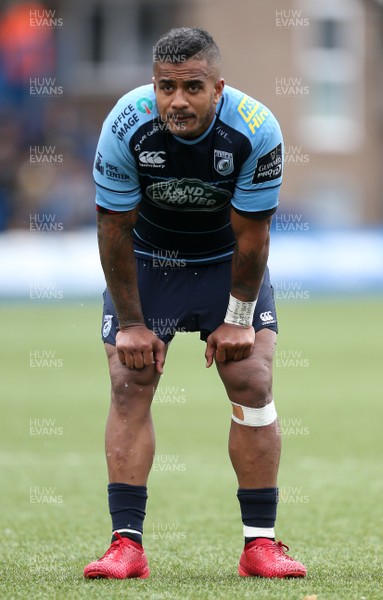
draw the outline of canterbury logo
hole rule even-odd
[[[160,156],[162,155],[166,155],[166,151],[145,151],[140,153],[139,158],[140,163],[144,165],[157,166],[163,165],[164,162],[165,164],[165,159]]]
[[[271,313],[271,311],[267,311],[260,314],[260,319],[265,322],[268,321],[272,321],[274,318]]]

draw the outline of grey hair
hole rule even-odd
[[[157,63],[182,63],[191,58],[199,60],[205,59],[210,66],[214,67],[218,74],[220,70],[221,61],[219,48],[210,34],[206,31],[198,28],[182,27],[178,28],[174,28],[162,35],[153,48],[153,54],[154,68]]]

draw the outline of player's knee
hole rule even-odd
[[[264,363],[253,364],[253,368],[242,373],[237,373],[237,377],[232,377],[228,380],[224,382],[228,395],[231,401],[239,404],[243,404],[257,408],[262,407],[272,401],[272,371],[271,367]]]
[[[111,376],[111,381],[112,401],[116,408],[120,410],[127,410],[134,409],[135,405],[143,409],[149,410],[155,390],[153,377],[144,377],[141,372],[136,371],[140,375],[137,377]]]

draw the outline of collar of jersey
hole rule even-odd
[[[191,140],[187,140],[175,135],[174,136],[175,139],[180,142],[187,145],[192,145],[200,142],[201,141],[209,134],[213,127],[215,123],[216,119],[216,114],[211,124],[206,131],[197,138],[195,138]]]

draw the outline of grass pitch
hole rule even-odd
[[[383,494],[381,425],[383,421],[381,347],[383,332],[380,299],[331,299],[279,305],[280,332],[276,357],[274,386],[283,437],[277,536],[290,546],[290,554],[306,563],[309,575],[303,580],[278,580],[244,579],[237,577],[237,566],[242,547],[242,531],[236,494],[236,482],[227,453],[227,436],[230,420],[230,408],[215,370],[204,369],[204,346],[195,334],[179,335],[172,344],[153,409],[157,435],[157,455],[149,485],[149,499],[144,541],[152,576],[146,581],[86,581],[81,574],[85,564],[101,555],[109,545],[110,527],[106,494],[106,470],[103,452],[104,427],[109,401],[109,385],[105,358],[99,336],[100,305],[94,303],[66,305],[2,305],[2,408],[0,449],[2,504],[0,519],[2,568],[0,578],[0,597],[6,599],[140,598],[145,599],[303,599],[306,595],[322,599],[381,599],[383,595],[382,552]]]

